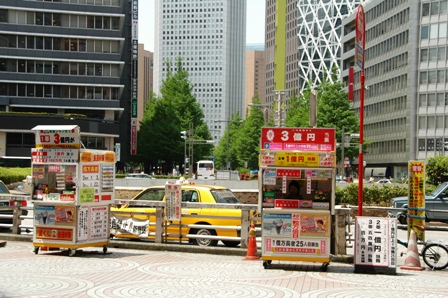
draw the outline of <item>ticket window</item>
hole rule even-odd
[[[49,165],[33,166],[33,199],[41,199],[42,194],[56,193],[63,194],[74,194],[76,187],[75,178],[76,168],[73,166],[67,166],[59,165],[54,168],[54,166]]]
[[[311,170],[307,173],[303,169],[299,178],[283,177],[276,177],[274,183],[274,179],[270,179],[265,183],[263,185],[263,207],[275,207],[274,200],[300,200],[311,202],[307,204],[311,207],[311,203],[328,203],[322,205],[329,208],[329,202],[331,201],[331,197],[333,185],[331,176],[331,172],[315,170]],[[298,190],[297,194],[294,194],[290,191],[291,187]],[[302,178],[307,174],[311,175],[311,178]],[[320,207],[320,204],[315,205]],[[318,177],[319,173],[321,177]]]

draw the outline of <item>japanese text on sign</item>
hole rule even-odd
[[[335,130],[330,128],[271,128],[267,127],[262,129],[261,144],[261,149],[267,150],[290,151],[296,150],[299,151],[325,151],[327,152],[335,150]]]

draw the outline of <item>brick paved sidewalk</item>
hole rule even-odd
[[[291,263],[274,261],[270,269],[264,269],[261,260],[253,261],[244,260],[243,256],[227,255],[217,255],[168,251],[154,251],[130,249],[109,248],[107,253],[103,255],[102,248],[91,247],[76,252],[75,256],[69,258],[67,250],[33,253],[32,243],[8,241],[6,247],[0,248],[0,297],[187,297],[352,297],[448,297],[448,270],[436,271],[405,271],[397,268],[397,275],[377,275],[355,274],[352,264],[332,262],[325,273],[320,271],[321,264],[295,262]]]

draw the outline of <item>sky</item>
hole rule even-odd
[[[247,27],[246,36],[246,44],[251,43],[264,43],[265,28],[264,24],[265,20],[265,0],[247,0],[247,12],[246,29]],[[144,45],[145,50],[154,52],[154,6],[155,0],[139,0],[139,14],[138,27],[139,43]]]

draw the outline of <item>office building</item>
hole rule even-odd
[[[326,73],[330,72],[333,67],[339,68],[341,27],[342,19],[347,15],[353,12],[357,5],[366,1],[357,0],[304,1],[292,0],[281,1],[267,0],[266,6],[266,103],[275,103],[279,95],[279,91],[284,91],[283,99],[287,99],[294,88],[300,96],[307,86],[308,81],[312,80],[319,84]]]
[[[139,44],[138,47],[138,98],[137,118],[138,122],[138,126],[140,126],[140,122],[144,115],[145,106],[148,101],[150,97],[151,92],[153,92],[153,75],[154,57],[154,53],[149,51],[145,50],[143,44]]]
[[[0,110],[2,114],[0,118],[0,155],[11,155],[30,156],[30,148],[34,146],[34,135],[30,130],[37,125],[78,125],[81,129],[81,140],[86,148],[114,150],[115,144],[121,143],[121,162],[129,161],[130,155],[130,75],[131,47],[130,43],[131,27],[131,1],[109,0],[94,1],[90,0],[37,0],[33,1],[15,0],[1,0],[0,5]]]
[[[246,62],[245,73],[246,77],[245,88],[245,109],[247,109],[248,105],[252,103],[252,100],[257,94],[261,102],[264,102],[265,92],[265,54],[263,50],[247,50],[246,53]]]
[[[165,62],[171,62],[175,67],[177,58],[181,56],[184,69],[188,71],[190,81],[194,87],[193,92],[204,113],[204,119],[216,141],[221,137],[228,123],[227,121],[237,112],[244,117],[245,57],[246,13],[246,0],[210,0],[206,1],[198,0],[181,1],[173,0],[156,0],[155,16],[156,20],[155,31],[154,90],[157,94],[167,71]]]
[[[413,0],[386,0],[367,2],[364,6],[366,21],[365,80],[366,87],[364,101],[364,140],[372,142],[365,157],[367,167],[365,175],[371,175],[371,169],[380,172],[390,172],[390,176],[397,178],[405,177],[408,173],[407,168],[409,160],[425,160],[430,157],[446,154],[445,142],[448,129],[447,72],[447,44],[448,8],[446,0],[423,1]],[[355,64],[354,50],[355,38],[355,15],[350,15],[343,23],[342,80],[347,81],[349,67],[355,67],[354,104],[355,109],[359,114],[359,83],[360,69]]]

